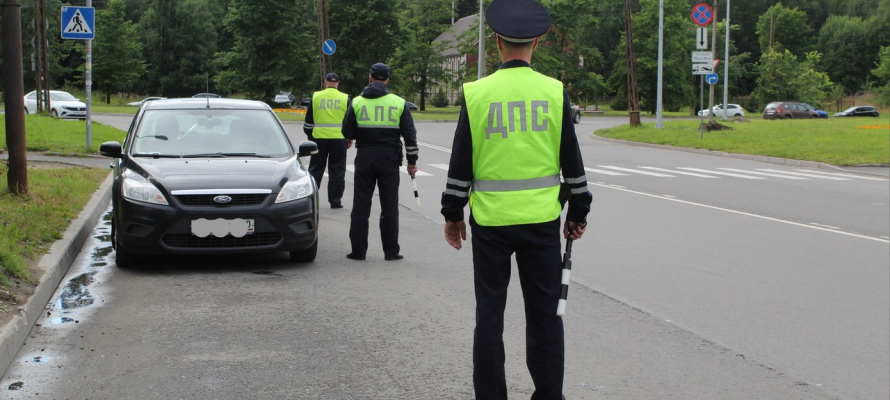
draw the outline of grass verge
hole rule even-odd
[[[774,121],[738,119],[724,123],[734,129],[700,133],[699,120],[669,121],[664,122],[664,129],[654,129],[654,123],[645,123],[634,129],[628,125],[609,129],[597,130],[596,136],[657,144],[757,155],[812,161],[844,166],[872,164],[890,164],[890,128],[885,118],[831,118],[806,120],[778,120]]]
[[[86,121],[74,120],[60,120],[41,115],[26,115],[25,119],[26,139],[26,149],[30,152],[45,152],[49,151],[66,154],[98,154],[98,148],[104,141],[117,141],[122,142],[125,136],[125,132],[115,128],[97,123],[91,123],[91,145],[89,149],[86,148]],[[6,144],[6,135],[5,118],[0,118],[0,147],[5,148]]]
[[[8,163],[4,159],[0,164],[0,180],[5,183],[0,188],[0,286],[9,288],[10,278],[16,278],[27,281],[31,279],[28,273],[28,260],[37,260],[54,241],[61,239],[62,233],[82,209],[110,172],[104,169],[93,169],[80,167],[36,168],[29,166],[27,175],[29,192],[23,195],[10,194],[7,184]]]

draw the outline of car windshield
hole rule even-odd
[[[847,109],[843,112],[852,112],[856,110],[858,108],[856,107],[852,107]]]
[[[50,95],[51,101],[79,101],[79,100],[70,94],[66,92],[50,92]]]
[[[276,118],[271,112],[263,110],[166,110],[162,109],[145,111],[133,141],[133,153],[141,155],[156,154],[163,156],[193,156],[197,155],[279,157],[289,157],[294,154],[285,133]]]

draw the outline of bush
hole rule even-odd
[[[431,105],[435,107],[447,107],[449,103],[447,97],[443,91],[439,91],[431,100]]]
[[[461,91],[455,101],[453,105],[456,106],[461,106],[461,105],[464,100],[464,96],[463,91]]]
[[[627,97],[623,94],[618,94],[610,103],[610,108],[615,111],[627,111],[629,108],[629,103]]]

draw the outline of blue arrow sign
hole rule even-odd
[[[717,74],[712,72],[706,75],[705,79],[708,84],[716,84],[718,81],[718,76]]]
[[[334,54],[335,50],[336,50],[336,46],[335,42],[331,39],[328,39],[324,41],[322,45],[322,49],[324,53],[325,54],[329,56],[333,54]]]
[[[91,40],[95,38],[95,9],[91,7],[74,7],[66,6],[61,8],[61,39],[82,39]]]

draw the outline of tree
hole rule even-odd
[[[813,49],[812,29],[808,24],[808,18],[806,13],[795,8],[791,9],[784,7],[780,2],[773,6],[758,19],[756,26],[756,33],[758,37],[761,53],[767,53],[771,50],[771,37],[773,48],[779,52],[786,49],[790,50],[792,54],[805,54]]]
[[[398,46],[399,23],[397,9],[398,3],[391,0],[329,0],[328,6],[329,14],[330,32],[337,45],[337,50],[332,61],[333,68],[341,77],[340,90],[353,96],[359,95],[367,84],[370,66],[378,62],[391,63]],[[392,83],[397,84],[405,77],[392,76]],[[313,41],[313,49],[317,44]]]
[[[762,56],[758,68],[759,76],[757,80],[758,84],[752,95],[758,102],[763,103],[780,100],[794,100],[814,104],[819,104],[818,100],[824,98],[827,91],[831,90],[832,84],[827,74],[815,70],[815,65],[819,64],[820,56],[818,52],[807,53],[805,60],[799,61],[795,55],[787,50],[780,52],[774,51],[766,53]]]
[[[400,15],[401,25],[405,34],[401,36],[403,42],[395,54],[394,62],[396,79],[396,86],[404,93],[418,93],[420,97],[419,106],[420,111],[425,110],[426,99],[429,94],[428,89],[433,82],[441,82],[446,78],[443,66],[444,57],[440,53],[448,43],[433,43],[436,38],[449,27],[451,14],[450,1],[446,0],[404,0],[401,6],[402,11]]]
[[[124,20],[125,5],[123,0],[110,0],[105,10],[96,10],[96,30],[102,32],[93,42],[92,80],[104,91],[106,104],[110,104],[111,94],[119,91],[133,84],[136,79],[146,71],[146,65],[142,58],[142,49],[136,34],[136,29],[132,22]],[[85,68],[80,69],[83,73]]]
[[[549,6],[552,22],[552,29],[542,37],[541,42],[532,59],[533,65],[537,71],[562,81],[566,86],[572,98],[576,100],[593,101],[601,94],[605,93],[608,89],[601,75],[595,72],[594,67],[603,63],[603,58],[598,48],[587,45],[585,32],[598,23],[595,16],[596,3],[592,0],[554,0]]]
[[[303,16],[313,14],[314,0],[286,0],[278,1],[234,0],[225,23],[235,40],[232,50],[216,55],[220,71],[216,78],[220,87],[227,91],[245,93],[248,98],[270,100],[274,94],[284,89],[306,91],[311,88],[310,83],[316,76],[317,66],[314,21]],[[270,19],[276,23],[269,24]]]
[[[213,8],[216,3],[208,0],[184,0],[180,1],[158,0],[149,0],[149,4],[137,26],[143,43],[143,54],[149,65],[144,79],[135,88],[143,93],[153,93],[167,97],[185,97],[207,90],[209,77],[215,75],[214,60],[217,36]]]
[[[878,83],[884,85],[878,88],[879,100],[885,106],[890,105],[890,47],[881,47],[879,59],[880,61],[876,63],[877,67],[870,72],[878,79]]]
[[[682,0],[664,0],[663,77],[663,108],[668,111],[677,111],[692,102],[694,98],[693,87],[690,83],[691,60],[689,56],[690,49],[694,48],[694,38],[692,21],[690,20],[688,3]],[[657,107],[657,62],[659,11],[659,0],[640,0],[641,10],[632,15],[633,32],[654,32],[650,35],[634,34],[634,50],[637,62],[636,67],[639,94],[642,110],[655,114]],[[627,68],[625,64],[625,51],[623,45],[618,47],[620,56],[616,61],[612,75],[609,80],[609,86],[619,89],[619,96],[626,93],[625,81]],[[622,33],[622,44],[625,37]]]
[[[818,47],[823,55],[820,65],[823,71],[827,71],[834,81],[840,83],[847,93],[857,93],[865,84],[869,75],[862,73],[873,66],[876,60],[877,46],[873,50],[867,36],[865,21],[858,17],[842,16],[830,16],[819,32],[818,41]]]

